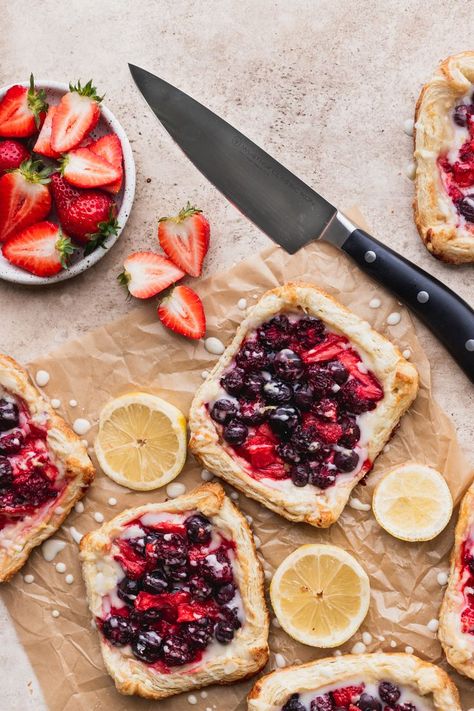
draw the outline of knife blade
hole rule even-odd
[[[347,253],[360,268],[391,291],[418,315],[445,346],[469,378],[474,383],[474,312],[471,307],[441,282],[356,226],[331,204],[238,130],[188,95],[142,68],[128,64],[134,81],[152,110],[168,132],[198,169],[248,218],[289,253],[293,253],[313,240],[324,239]]]

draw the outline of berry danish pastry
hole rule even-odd
[[[329,658],[303,665],[290,667],[276,671],[262,678],[255,684],[248,697],[248,711],[454,711],[461,711],[457,689],[446,673],[434,665],[423,661],[413,655],[376,653],[372,654],[348,655],[337,658]]]
[[[415,219],[420,235],[429,251],[439,259],[453,263],[474,262],[474,52],[469,51],[448,57],[440,64],[433,77],[423,88],[417,103],[415,115],[415,125],[416,195],[414,205]]]
[[[67,516],[75,502],[81,498],[94,476],[94,470],[85,448],[80,440],[30,382],[27,372],[11,358],[0,354],[0,582],[8,580],[24,565],[32,549],[54,533]]]
[[[328,527],[337,520],[347,502],[351,491],[371,468],[375,459],[391,435],[400,418],[416,396],[418,379],[416,369],[403,358],[395,346],[331,297],[310,284],[288,284],[265,294],[243,321],[234,339],[195,396],[190,413],[191,449],[204,466],[268,507],[293,521],[305,521],[315,526]]]
[[[150,504],[125,511],[99,529],[85,536],[81,543],[81,555],[90,608],[98,627],[102,654],[107,669],[121,693],[159,699],[213,683],[227,683],[253,675],[265,665],[268,657],[268,619],[263,590],[263,576],[250,530],[244,517],[225,495],[219,484],[206,484],[187,495],[164,503]]]

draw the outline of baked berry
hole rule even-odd
[[[208,518],[201,514],[195,514],[185,519],[185,524],[189,540],[194,543],[203,544],[209,543],[211,539],[212,529],[212,524]]]
[[[235,634],[235,630],[233,626],[229,623],[223,620],[216,623],[214,634],[217,641],[222,644],[227,644],[231,642]]]
[[[215,585],[222,585],[226,583],[233,582],[233,576],[231,564],[226,552],[222,549],[219,549],[209,554],[205,558],[200,561],[200,572],[203,577]]]
[[[141,631],[133,641],[131,646],[134,656],[141,661],[151,664],[157,661],[161,657],[162,638],[158,632],[154,630],[149,630],[145,631]]]
[[[288,402],[291,400],[293,392],[291,387],[287,384],[280,380],[275,378],[265,382],[262,389],[263,395],[266,401],[271,404],[283,404]]]
[[[328,395],[332,394],[332,388],[333,382],[329,374],[318,364],[312,364],[307,369],[307,377],[313,389],[315,399],[320,400]]]
[[[337,404],[333,399],[327,398],[323,398],[314,406],[314,412],[321,417],[327,420],[332,421],[336,421],[338,412]]]
[[[293,385],[293,401],[300,409],[305,411],[311,408],[315,399],[314,390],[310,384],[302,382],[298,382]]]
[[[361,695],[356,705],[363,711],[382,711],[382,704],[373,696],[365,692],[361,694]]]
[[[130,619],[123,616],[116,615],[112,615],[102,623],[102,632],[105,638],[114,646],[123,646],[131,642],[135,631],[133,623]]]
[[[171,566],[169,565],[165,565],[165,572],[167,579],[171,582],[183,582],[187,580],[189,575],[187,565],[185,564]]]
[[[397,686],[390,682],[383,681],[379,684],[378,691],[379,695],[382,701],[387,704],[391,705],[395,705],[398,701],[401,695],[401,691]]]
[[[24,444],[24,437],[23,433],[20,429],[16,429],[10,433],[6,434],[0,438],[0,452],[7,454],[15,454],[20,451]]]
[[[286,462],[292,464],[298,464],[301,460],[301,456],[297,449],[289,442],[282,442],[276,446],[278,455]]]
[[[307,467],[303,464],[297,464],[291,468],[291,479],[294,485],[298,487],[303,487],[307,485],[309,481],[309,472]]]
[[[299,419],[299,414],[298,410],[290,405],[285,405],[280,407],[270,410],[268,417],[268,421],[273,431],[281,435],[286,435],[294,429],[298,423]]]
[[[325,328],[324,323],[320,320],[313,317],[307,316],[300,319],[295,323],[294,332],[296,338],[305,349],[309,349],[321,342],[324,338]]]
[[[221,384],[228,393],[232,395],[238,395],[243,389],[245,381],[245,372],[242,368],[235,367],[229,372],[221,378]]]
[[[336,480],[336,471],[331,469],[325,465],[322,465],[312,468],[311,475],[311,483],[315,486],[319,488],[324,490],[328,488],[334,484]]]
[[[396,707],[396,711],[417,711],[417,708],[413,703],[409,702],[405,702],[404,704],[397,705]]]
[[[140,556],[145,557],[146,549],[146,544],[154,541],[157,538],[153,535],[146,536],[140,536],[136,538],[130,539],[128,541],[129,545],[133,548],[133,550],[139,554]]]
[[[280,314],[261,326],[258,331],[259,340],[268,347],[273,350],[279,350],[283,348],[288,344],[290,336],[290,329],[291,325],[287,316],[283,314]]]
[[[456,106],[454,110],[453,117],[454,122],[459,126],[464,127],[466,126],[470,113],[470,107],[465,104],[461,104]]]
[[[304,366],[301,359],[293,350],[286,348],[277,353],[273,361],[273,369],[278,376],[284,380],[288,380],[291,382],[300,378],[304,371]]]
[[[338,441],[339,445],[349,449],[354,447],[359,442],[361,434],[359,426],[356,423],[355,419],[350,417],[345,417],[341,419],[340,423],[343,429],[343,434]]]
[[[329,361],[326,365],[326,370],[327,372],[335,382],[336,384],[341,385],[346,382],[349,376],[349,372],[342,363],[338,360]]]
[[[193,652],[190,646],[183,638],[176,635],[169,635],[163,640],[162,647],[162,653],[163,661],[169,666],[181,666],[192,660],[193,656]]]
[[[118,583],[117,593],[119,598],[124,601],[128,605],[132,605],[133,607],[136,598],[141,589],[141,585],[140,581],[126,577]]]
[[[246,401],[244,400],[240,402],[239,419],[247,424],[254,425],[260,424],[265,420],[267,412],[266,406],[262,399],[258,398],[252,401]]]
[[[234,583],[230,582],[232,583],[227,583],[219,587],[216,591],[214,597],[216,601],[219,605],[224,605],[231,601],[234,597],[236,588]]]
[[[334,459],[334,464],[339,471],[344,472],[349,472],[354,470],[358,463],[359,457],[357,453],[353,450],[344,450],[336,452]]]
[[[306,711],[305,706],[299,701],[300,695],[297,693],[291,695],[287,702],[282,706],[282,711]]]
[[[224,424],[237,414],[238,410],[238,406],[233,400],[222,398],[215,402],[211,409],[211,416],[214,421],[220,424]]]
[[[354,379],[350,380],[342,386],[336,397],[341,407],[347,411],[354,414],[360,414],[375,409],[377,403],[360,395],[357,383]]]
[[[248,430],[247,426],[243,423],[235,419],[233,419],[224,426],[223,432],[223,436],[226,441],[230,444],[237,446],[242,445],[246,439],[248,435]]]
[[[206,647],[213,634],[214,622],[206,616],[195,621],[183,624],[181,629],[181,633],[185,641],[192,647],[196,649],[202,649]]]
[[[13,471],[12,466],[10,462],[6,457],[0,455],[0,489],[4,489],[10,486],[12,482],[13,478]]]
[[[244,391],[246,396],[251,400],[259,397],[261,393],[264,382],[264,378],[261,373],[251,372],[246,376],[244,386]]]
[[[189,590],[193,598],[199,601],[203,601],[208,599],[212,596],[213,592],[213,588],[211,584],[202,577],[194,577],[190,579],[188,584]]]
[[[458,208],[459,212],[463,215],[466,220],[470,222],[474,222],[474,193],[469,195],[465,195],[458,203]]]
[[[0,431],[6,431],[18,426],[19,420],[19,413],[17,405],[13,402],[9,401],[4,398],[0,399]]]
[[[143,579],[143,590],[150,593],[155,594],[160,594],[166,591],[169,587],[169,583],[163,570],[157,568],[157,569],[150,571],[146,573]]]
[[[310,711],[333,711],[333,704],[329,694],[325,694],[311,701]]]
[[[147,543],[146,548],[146,556],[152,560],[158,561],[162,564],[173,566],[185,565],[187,561],[187,543],[184,535],[177,533],[158,533],[156,538],[151,544]]]
[[[244,343],[236,357],[237,364],[246,371],[257,370],[262,370],[268,363],[268,352],[263,345],[254,340]]]
[[[15,485],[16,492],[26,503],[37,507],[49,499],[57,498],[58,492],[51,487],[51,483],[47,476],[39,469],[33,471],[28,478],[28,479],[20,484],[16,482]]]

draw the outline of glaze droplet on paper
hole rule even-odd
[[[51,612],[52,617],[57,618],[60,616],[59,610],[55,609]]]
[[[439,572],[437,576],[437,581],[440,586],[443,586],[447,584],[448,580],[448,574],[445,572]]]
[[[87,419],[83,418],[77,418],[73,424],[73,429],[76,434],[81,435],[85,435],[89,431],[91,427],[91,423]]]
[[[54,409],[58,409],[61,405],[61,400],[56,398],[52,398],[54,399],[51,399],[51,405]]]
[[[209,337],[205,339],[204,344],[207,351],[212,354],[216,355],[220,355],[224,352],[225,348],[224,344],[222,342],[219,338],[215,337]]]
[[[65,542],[57,539],[52,538],[43,543],[41,548],[44,559],[48,562],[53,561],[57,554],[65,548],[66,544]]]
[[[50,379],[50,374],[45,370],[38,370],[35,377],[36,383],[39,387],[43,387],[47,385]]]
[[[387,324],[392,326],[396,325],[400,322],[401,318],[401,314],[398,312],[391,312],[387,318]]]
[[[411,355],[411,350],[409,349],[405,349],[402,353],[402,354],[405,359],[409,359]]]
[[[381,305],[381,301],[379,298],[373,297],[369,303],[369,307],[373,309],[376,309],[380,307]]]
[[[70,407],[76,407],[78,403],[77,402],[75,399],[71,399],[69,402]]]
[[[77,513],[83,513],[84,511],[84,505],[82,501],[77,501],[74,507],[74,508]]]
[[[26,584],[30,584],[34,582],[34,575],[30,574],[28,574],[24,576],[24,581]]]
[[[350,507],[356,510],[363,511],[369,511],[371,507],[370,504],[366,504],[362,502],[357,498],[355,497],[351,497],[349,501],[349,503]]]
[[[214,477],[214,475],[206,469],[203,469],[201,472],[201,477],[203,481],[211,481]]]
[[[397,644],[394,640],[391,640],[390,643],[390,647],[392,648],[396,648]]]
[[[427,627],[429,631],[433,632],[437,632],[437,631],[439,627],[439,622],[438,620],[433,618],[427,623]]]
[[[110,497],[108,500],[108,504],[111,506],[115,506],[117,503],[117,499],[114,497]]]
[[[71,536],[76,543],[79,544],[83,538],[83,534],[78,531],[73,525],[69,529]]]
[[[247,307],[247,301],[245,298],[241,298],[238,302],[238,308],[241,310],[245,310]]]
[[[276,652],[275,657],[275,661],[276,667],[281,668],[285,667],[287,663],[285,657],[281,654]]]
[[[362,640],[365,645],[370,645],[373,640],[371,633],[370,633],[366,631],[362,633]]]
[[[67,574],[65,578],[65,582],[69,585],[71,585],[74,581],[74,576],[71,574]]]
[[[95,521],[98,523],[103,523],[104,521],[104,515],[100,512],[95,512],[93,516]]]
[[[205,370],[201,372],[201,378],[204,380],[208,378],[209,374],[209,371]]]
[[[405,169],[405,173],[407,177],[411,180],[414,180],[416,176],[416,165],[414,162],[410,162],[406,165]]]
[[[176,498],[182,495],[186,492],[186,487],[183,483],[177,482],[173,482],[166,487],[166,491],[167,495],[171,498]]]
[[[414,132],[414,120],[411,118],[404,120],[403,128],[404,132],[409,136],[413,136]]]
[[[362,642],[358,642],[352,646],[351,653],[354,654],[362,654],[366,652],[366,645]]]
[[[409,646],[406,646],[404,651],[405,651],[406,654],[413,654],[414,650],[414,648],[413,647],[408,645]]]
[[[58,562],[55,566],[57,572],[61,574],[65,573],[66,569],[66,565],[62,562]]]

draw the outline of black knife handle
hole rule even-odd
[[[342,249],[355,261],[362,270],[392,292],[412,310],[439,339],[464,371],[470,380],[474,382],[474,310],[450,289],[439,281],[362,230],[356,228],[342,245]]]

